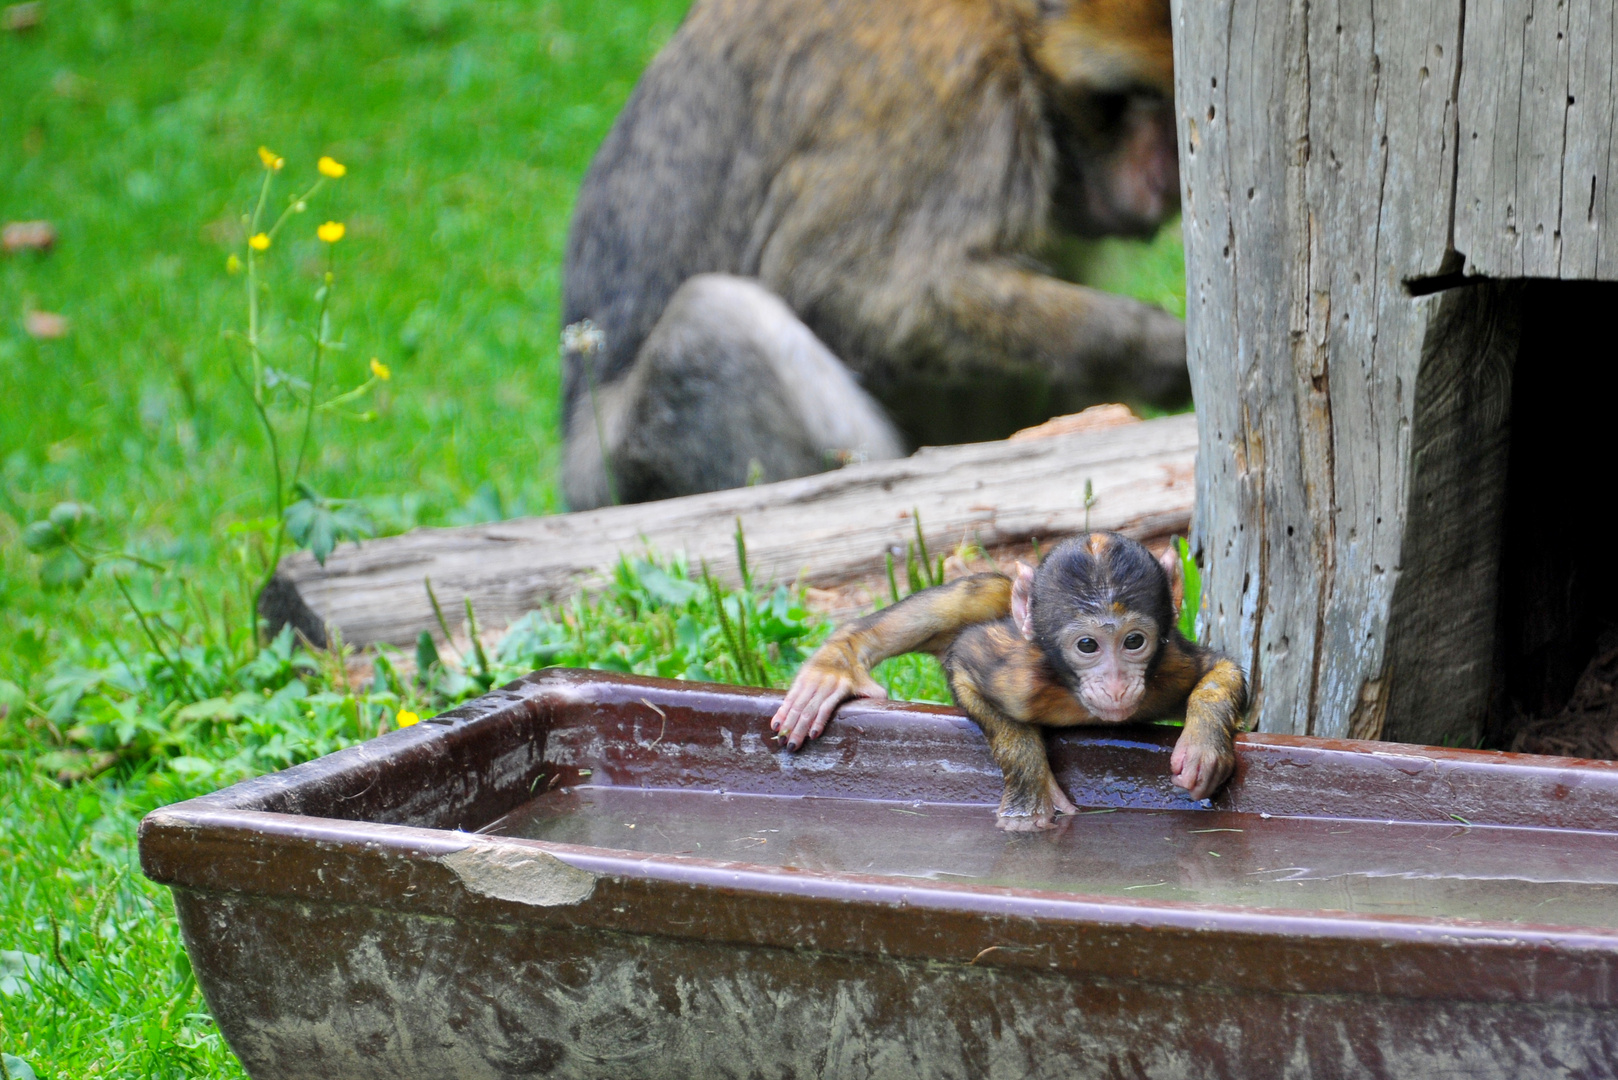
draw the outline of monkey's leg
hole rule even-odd
[[[620,502],[638,502],[812,474],[848,460],[900,457],[905,450],[891,421],[846,368],[780,299],[751,279],[711,274],[690,278],[674,294],[626,376],[580,397],[568,419],[563,481],[569,506],[580,510],[609,502],[608,469]],[[607,447],[604,456],[598,438],[598,420]]]
[[[996,824],[1003,830],[1014,832],[1042,830],[1053,827],[1056,813],[1077,813],[1076,807],[1061,788],[1050,768],[1045,744],[1038,727],[1005,718],[980,695],[970,680],[957,675],[951,682],[957,702],[984,731],[992,756],[1003,771],[1004,787]]]
[[[1193,799],[1205,799],[1216,792],[1232,773],[1235,763],[1234,740],[1246,702],[1245,678],[1239,667],[1228,659],[1220,659],[1199,681],[1187,700],[1185,726],[1171,757],[1171,768],[1175,784],[1185,789]]]
[[[839,628],[800,669],[770,725],[796,751],[807,739],[819,737],[838,705],[851,696],[886,697],[886,691],[871,679],[870,670],[884,659],[910,652],[942,653],[964,628],[1005,617],[1010,612],[1011,580],[999,573],[984,573],[920,591],[887,608]]]

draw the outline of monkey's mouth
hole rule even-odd
[[[1138,696],[1133,695],[1123,700],[1103,700],[1085,699],[1084,704],[1097,721],[1110,724],[1127,722],[1134,714],[1139,704]]]

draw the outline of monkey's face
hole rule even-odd
[[[1119,723],[1128,720],[1140,706],[1146,690],[1148,672],[1159,646],[1159,631],[1154,621],[1144,614],[1114,605],[1117,610],[1096,614],[1084,614],[1072,620],[1057,633],[1056,640],[1061,661],[1071,674],[1069,685],[1086,709],[1102,722]]]
[[[1170,10],[1166,0],[1042,0],[1043,30],[1033,54],[1049,81],[1047,115],[1060,162],[1055,200],[1056,225],[1078,236],[1118,235],[1148,237],[1179,208],[1178,158],[1173,101],[1173,63]]]
[[[1012,587],[1011,616],[1025,637],[1039,647],[1051,669],[1094,717],[1103,723],[1125,722],[1139,709],[1163,641],[1173,631],[1174,586],[1180,567],[1171,547],[1161,562],[1138,542],[1114,533],[1094,533],[1062,542],[1045,559],[1037,571],[1021,565]]]

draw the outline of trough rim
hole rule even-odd
[[[780,699],[778,692],[553,668],[525,678],[423,723],[307,763],[151,812],[140,824],[141,866],[150,879],[190,893],[250,895],[268,902],[351,904],[411,916],[630,933],[756,947],[813,951],[1248,990],[1524,1002],[1602,1007],[1618,1004],[1618,929],[1517,924],[1422,916],[1244,907],[783,868],[262,809],[339,778],[373,780],[397,754],[460,751],[496,730],[546,724],[555,709],[605,707],[630,701],[710,700],[766,718]],[[1244,735],[1237,742],[1244,767],[1273,755],[1356,755],[1404,767],[1523,772],[1540,780],[1560,774],[1618,804],[1618,763],[1279,735]],[[445,858],[469,851],[555,863],[593,879],[583,897],[549,906],[480,892],[447,868]],[[899,724],[974,729],[959,711],[938,706],[860,701],[841,712],[844,729]],[[858,934],[861,913],[908,909],[907,933]],[[1167,744],[1173,729],[1133,730],[1123,734]],[[656,915],[676,908],[698,914],[683,925]]]

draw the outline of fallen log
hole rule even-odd
[[[788,481],[648,503],[457,528],[427,529],[338,549],[322,567],[305,551],[284,558],[262,600],[261,613],[272,630],[289,623],[318,645],[326,644],[330,625],[350,644],[408,643],[437,624],[423,582],[429,580],[446,614],[460,611],[469,596],[484,627],[501,627],[528,611],[602,582],[621,554],[683,555],[693,568],[705,561],[723,580],[737,580],[734,529],[741,521],[755,578],[791,581],[827,588],[881,575],[890,551],[902,561],[918,515],[929,550],[943,554],[968,541],[988,550],[1053,540],[1091,528],[1113,529],[1147,541],[1188,530],[1194,491],[1195,417],[1184,415],[1106,428],[1020,440],[924,449],[905,459],[849,465],[841,470]],[[1086,482],[1093,497],[1085,507]]]

